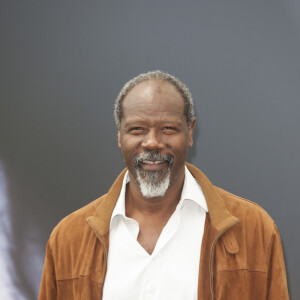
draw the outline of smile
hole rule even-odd
[[[173,157],[169,154],[164,154],[153,151],[146,151],[140,153],[134,157],[134,165],[136,169],[140,168],[145,171],[162,171],[166,167],[171,168],[173,161]]]
[[[165,162],[163,161],[155,161],[145,160],[141,163],[146,164],[161,164]]]
[[[157,161],[144,160],[141,164],[141,168],[145,171],[159,171],[163,169],[166,165],[166,161]]]

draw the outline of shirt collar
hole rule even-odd
[[[183,205],[185,200],[190,200],[194,202],[200,206],[207,212],[208,212],[207,204],[202,190],[200,185],[197,181],[192,175],[185,165],[185,178],[180,200],[176,208],[181,208]],[[130,179],[128,172],[127,170],[123,179],[122,186],[119,197],[116,204],[111,217],[110,228],[114,220],[117,215],[121,215],[125,218],[127,218],[125,214],[125,200],[126,186]]]
[[[185,167],[185,178],[180,200],[178,206],[178,207],[182,207],[183,204],[185,200],[190,200],[194,202],[200,206],[207,212],[208,212],[207,204],[205,198],[205,197],[200,185],[190,172],[186,166]]]
[[[127,170],[124,176],[122,186],[119,197],[117,201],[111,217],[110,228],[112,225],[112,223],[116,216],[119,215],[126,217],[125,214],[125,200],[126,186],[130,179],[128,171]]]

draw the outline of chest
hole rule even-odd
[[[139,231],[137,235],[132,233],[129,225],[122,221],[110,232],[110,249],[109,249],[107,270],[103,293],[103,299],[174,299],[197,299],[198,278],[202,239],[204,230],[205,214],[199,209],[192,212],[173,215],[160,233],[148,231]],[[118,289],[115,289],[116,283],[118,281]]]

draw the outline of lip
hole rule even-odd
[[[145,170],[153,171],[160,170],[166,166],[166,162],[164,161],[152,161],[146,160],[141,163],[141,167]]]

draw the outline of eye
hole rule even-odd
[[[141,127],[132,127],[134,128],[130,128],[129,132],[134,135],[139,135],[143,133],[144,131],[145,130]]]
[[[163,133],[168,134],[173,134],[177,132],[176,128],[171,126],[165,126],[163,129]]]

